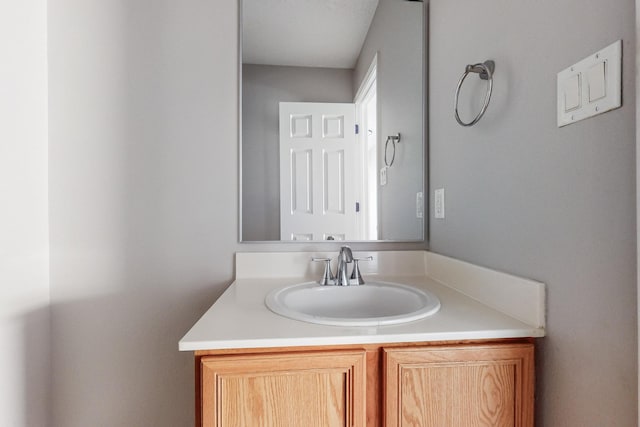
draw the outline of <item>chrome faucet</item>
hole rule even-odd
[[[335,285],[339,286],[360,285],[365,283],[361,275],[358,265],[358,261],[369,261],[373,259],[373,257],[369,256],[365,258],[354,258],[350,246],[341,246],[339,254],[336,269],[336,274],[334,275],[331,269],[331,258],[312,258],[312,261],[319,262],[324,262],[324,268],[323,277],[317,282],[321,285]],[[355,263],[351,273],[352,274],[348,274],[348,264]]]
[[[346,286],[350,285],[349,279],[351,278],[347,271],[347,265],[353,261],[353,257],[352,252],[349,246],[342,246],[339,253],[336,273],[335,278],[335,284],[339,286]]]

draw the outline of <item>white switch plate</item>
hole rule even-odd
[[[387,183],[387,171],[388,167],[384,166],[386,167],[381,168],[380,171],[380,184],[381,186],[385,186]]]
[[[424,207],[423,192],[417,192],[416,197],[416,217],[419,218],[423,218]]]
[[[622,94],[621,83],[622,55],[622,40],[618,41],[558,73],[557,78],[557,123],[560,127],[621,107]]]
[[[434,217],[437,219],[445,219],[445,197],[444,188],[435,190],[434,213]]]

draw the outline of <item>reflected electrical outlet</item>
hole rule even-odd
[[[436,219],[445,219],[445,197],[444,188],[435,190],[435,192],[434,215]]]
[[[423,192],[418,192],[416,195],[416,217],[419,218],[423,218],[424,214],[424,207]]]

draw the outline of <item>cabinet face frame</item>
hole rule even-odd
[[[405,418],[424,427],[445,425],[450,426],[497,426],[534,427],[534,348],[532,343],[525,344],[473,346],[475,345],[383,349],[384,417],[386,427],[402,427]],[[449,403],[454,402],[458,407],[442,411],[437,402],[427,401],[429,395],[437,395],[437,400],[445,400]],[[480,401],[492,405],[504,405],[503,411],[494,411],[496,407],[486,408],[481,405],[464,406],[472,401]],[[443,371],[455,375],[457,383],[443,376]],[[502,382],[503,390],[495,384]],[[478,390],[478,384],[483,386]]]
[[[201,358],[201,407],[200,418],[202,427],[216,427],[229,424],[223,421],[223,410],[230,402],[226,401],[225,388],[233,384],[240,384],[236,390],[249,396],[258,389],[252,390],[248,384],[259,383],[269,388],[269,383],[279,378],[287,383],[296,383],[301,394],[317,386],[317,381],[327,380],[327,377],[340,378],[332,396],[345,411],[338,416],[344,419],[344,425],[350,427],[364,427],[366,420],[366,352],[362,350],[345,350],[340,351],[306,352],[219,356],[205,356]],[[284,410],[291,409],[291,403],[286,397],[272,404]],[[291,396],[293,402],[302,396]],[[312,425],[310,421],[299,425]],[[238,407],[237,403],[231,402],[231,406]],[[265,413],[267,420],[270,414]],[[274,422],[265,425],[276,425]]]

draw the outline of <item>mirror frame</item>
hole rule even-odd
[[[430,210],[430,196],[427,167],[429,163],[428,140],[428,68],[429,46],[428,34],[429,0],[404,0],[408,1],[414,1],[423,3],[422,22],[423,20],[422,30],[423,52],[421,73],[422,77],[422,126],[421,131],[422,135],[423,157],[421,174],[423,189],[423,218],[422,237],[414,239],[355,240],[334,241],[328,240],[297,241],[293,240],[243,240],[242,198],[243,184],[243,161],[242,157],[243,147],[243,10],[244,0],[238,0],[238,41],[237,52],[238,58],[237,62],[238,70],[238,112],[238,118],[237,122],[238,130],[238,243],[245,244],[314,244],[330,245],[343,244],[416,243],[424,243],[428,241]],[[379,119],[380,110],[377,114]]]

